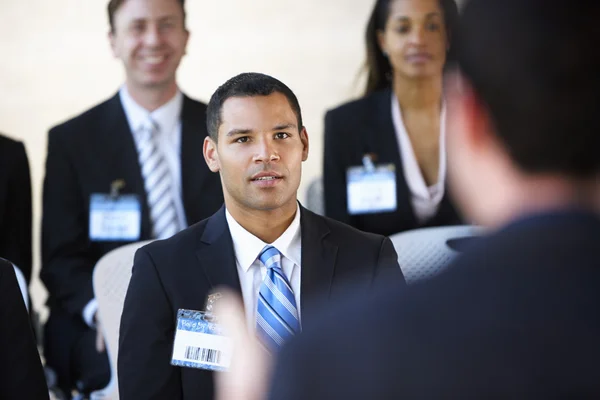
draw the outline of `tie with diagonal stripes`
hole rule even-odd
[[[258,258],[267,267],[267,273],[260,287],[257,310],[257,319],[256,323],[257,333],[263,344],[274,353],[282,346],[285,341],[295,334],[300,332],[300,325],[297,307],[293,291],[281,268],[281,254],[274,246],[265,246]]]
[[[176,210],[173,197],[172,186],[172,177],[166,160],[157,145],[157,140],[158,126],[150,117],[148,121],[143,127],[138,138],[138,155],[148,202],[153,229],[153,237],[159,239],[164,239],[169,237],[176,233],[179,229]]]

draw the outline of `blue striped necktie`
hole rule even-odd
[[[300,325],[297,307],[293,291],[281,267],[281,254],[277,249],[271,246],[265,246],[258,258],[267,267],[267,273],[261,285],[259,292],[256,327],[258,336],[262,342],[270,351],[275,352],[282,346],[284,342],[295,334],[300,332]]]
[[[150,118],[144,125],[139,135],[137,144],[139,161],[146,191],[151,220],[153,229],[152,233],[154,238],[163,239],[168,238],[180,230],[176,212],[172,189],[173,184],[171,174],[166,160],[156,143],[158,130],[157,124]]]

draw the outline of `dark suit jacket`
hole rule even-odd
[[[434,226],[460,224],[461,220],[446,193],[442,200],[438,213],[423,225],[418,224],[411,202],[411,194],[404,175],[401,156],[395,130],[393,125],[391,109],[391,89],[385,89],[358,100],[343,105],[328,112],[325,117],[325,136],[323,170],[325,206],[325,214],[329,217],[333,218],[362,230],[388,236],[395,233],[424,226]],[[362,166],[362,157],[369,152],[376,156],[375,164],[392,164],[396,166],[397,208],[395,212],[355,215],[349,215],[347,208],[347,185],[346,172],[349,167]]]
[[[50,398],[40,358],[37,349],[29,318],[12,264],[0,258],[0,322],[0,364],[2,368],[0,375],[0,399],[26,399],[37,400]]]
[[[59,307],[73,315],[79,316],[87,303],[93,298],[92,273],[94,265],[105,254],[127,242],[90,242],[89,237],[89,207],[90,195],[94,193],[108,193],[113,180],[123,179],[126,185],[121,194],[138,194],[142,204],[141,240],[151,239],[151,225],[143,180],[134,141],[118,94],[109,100],[50,130],[49,135],[43,198],[42,243],[42,266],[41,277],[48,289],[50,308]],[[203,141],[206,135],[206,106],[185,96],[182,111],[181,154],[182,196],[188,224],[192,224],[211,215],[220,207],[223,202],[219,176],[209,170],[202,156]]]
[[[239,292],[240,286],[231,236],[223,208],[214,215],[167,240],[154,242],[138,251],[135,257],[132,279],[127,294],[121,322],[118,365],[118,374],[121,400],[172,399],[213,399],[212,373],[202,370],[170,366],[178,308],[203,310],[209,291],[219,286],[228,286]],[[301,271],[302,327],[311,326],[314,313],[308,305],[322,293],[330,299],[338,299],[344,280],[354,278],[356,292],[367,291],[375,280],[394,280],[398,286],[404,286],[404,280],[397,263],[397,255],[389,239],[376,235],[364,233],[301,208],[302,267]]]
[[[283,349],[273,381],[272,399],[399,399],[403,398],[504,399],[600,398],[600,313],[600,220],[597,215],[575,212],[565,212],[531,217],[516,223],[487,238],[477,242],[443,274],[420,285],[412,286],[402,294],[391,291],[385,292],[365,304],[356,305],[347,302],[334,311],[337,316],[316,326]]]
[[[15,141],[4,136],[0,135],[0,256],[10,260],[22,271],[27,281],[30,283],[32,267],[32,201],[30,172],[28,160],[23,143]]]

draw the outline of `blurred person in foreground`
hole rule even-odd
[[[239,329],[231,332],[239,350],[230,374],[220,374],[221,398],[323,399],[440,398],[600,398],[600,314],[600,220],[599,216],[600,136],[600,81],[594,78],[600,68],[600,60],[593,50],[600,46],[600,3],[579,0],[550,3],[540,0],[473,0],[466,2],[458,35],[458,68],[448,76],[449,129],[448,144],[452,188],[463,211],[474,220],[490,228],[490,234],[477,240],[444,274],[402,292],[385,290],[366,303],[347,300],[284,347],[274,368],[269,395],[257,387],[259,371],[252,370],[255,379],[248,381],[238,367],[256,364],[242,349],[253,349],[249,336],[241,337]],[[227,326],[235,326],[240,314],[232,300],[220,310]]]
[[[363,97],[328,111],[325,117],[323,168],[323,178],[326,215],[364,231],[387,235],[421,227],[460,224],[461,220],[448,194],[446,174],[446,143],[447,107],[443,95],[443,74],[445,66],[454,58],[454,31],[459,18],[455,0],[377,0],[375,4],[366,30],[367,86]]]
[[[19,399],[36,400],[49,399],[49,394],[41,361],[38,353],[30,320],[18,283],[12,263],[0,257],[0,364],[3,370],[0,374],[0,399]]]
[[[184,0],[109,0],[107,10],[110,30],[108,36],[113,55],[123,63],[126,81],[111,98],[50,130],[43,195],[42,242],[42,260],[41,277],[48,291],[49,317],[45,327],[45,355],[48,365],[56,371],[61,389],[68,393],[74,386],[84,393],[103,388],[110,380],[109,362],[103,344],[101,321],[92,285],[94,265],[108,252],[132,242],[167,237],[211,215],[223,204],[219,179],[208,168],[197,152],[206,136],[206,105],[185,95],[177,84],[176,73],[186,50],[189,34],[185,20]]]
[[[182,328],[179,310],[204,311],[217,287],[226,285],[242,295],[244,306],[241,329],[259,337],[264,348],[274,355],[286,340],[312,325],[320,307],[343,296],[347,280],[353,280],[354,297],[362,297],[383,282],[387,282],[397,290],[402,290],[404,281],[391,240],[382,236],[363,232],[336,221],[314,214],[300,205],[297,198],[303,163],[309,155],[309,141],[297,98],[288,86],[273,77],[258,73],[244,73],[230,79],[216,90],[208,104],[207,125],[210,136],[204,142],[203,155],[211,171],[220,175],[226,204],[217,213],[166,240],[155,241],[137,251],[121,320],[118,361],[120,400],[169,399],[213,399],[213,373],[206,369],[199,369],[197,363],[210,362],[213,367],[215,358],[204,356],[217,353],[213,343],[179,342],[178,338],[190,337],[190,332]]]

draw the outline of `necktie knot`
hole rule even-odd
[[[271,246],[266,246],[261,252],[259,256],[259,260],[264,264],[267,269],[274,268],[280,268],[281,254],[275,247]]]
[[[156,134],[158,131],[158,126],[156,122],[150,117],[148,117],[141,125],[139,130],[141,138],[145,140],[151,140],[155,139]]]

